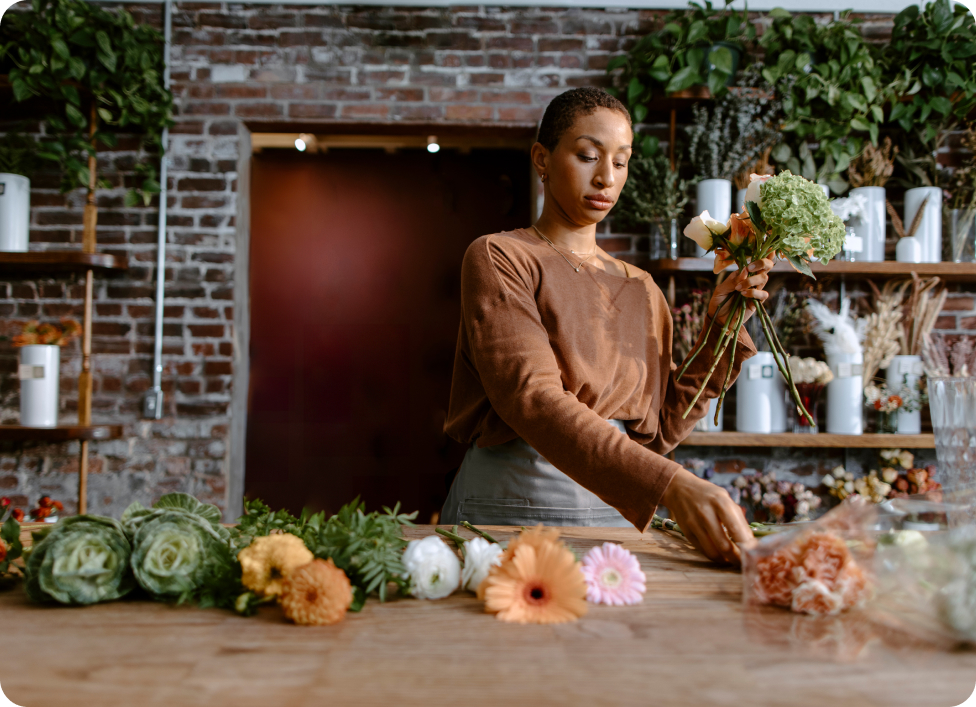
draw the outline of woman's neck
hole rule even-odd
[[[542,214],[535,224],[536,228],[549,240],[555,245],[561,248],[583,254],[590,254],[596,247],[596,224],[581,226],[570,225],[558,217],[548,213],[544,210]]]

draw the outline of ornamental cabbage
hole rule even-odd
[[[842,248],[845,236],[844,224],[830,207],[828,199],[820,186],[787,170],[766,180],[760,187],[762,218],[775,241],[782,244],[778,249],[794,257],[802,257],[811,250],[814,257],[823,262],[831,261]]]
[[[81,515],[63,519],[34,546],[25,568],[25,590],[30,599],[37,602],[52,600],[67,604],[89,604],[117,599],[128,593],[136,586],[129,566],[131,547],[121,524],[115,519],[97,516]]]

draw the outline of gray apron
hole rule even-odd
[[[476,525],[573,526],[633,527],[618,511],[557,469],[520,437],[502,444],[481,448],[475,443],[468,449],[442,509],[440,523],[452,525],[464,520]],[[626,435],[624,423],[619,420],[607,420],[609,424]]]

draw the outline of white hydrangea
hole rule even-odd
[[[477,537],[464,543],[465,559],[461,577],[461,587],[472,592],[476,592],[480,584],[487,576],[492,566],[498,566],[501,562],[501,556],[503,551],[500,545],[496,543],[490,543],[483,538]]]
[[[456,554],[435,534],[419,540],[410,541],[403,555],[403,563],[410,577],[411,583],[411,593],[416,597],[422,599],[440,599],[448,596],[458,588],[460,582],[461,566]]]

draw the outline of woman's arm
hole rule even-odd
[[[490,237],[475,241],[465,255],[462,270],[462,323],[471,347],[467,353],[492,406],[501,419],[548,461],[620,512],[642,532],[648,526],[663,493],[680,466],[625,436],[564,388],[561,373],[535,299],[532,273],[505,253]]]

